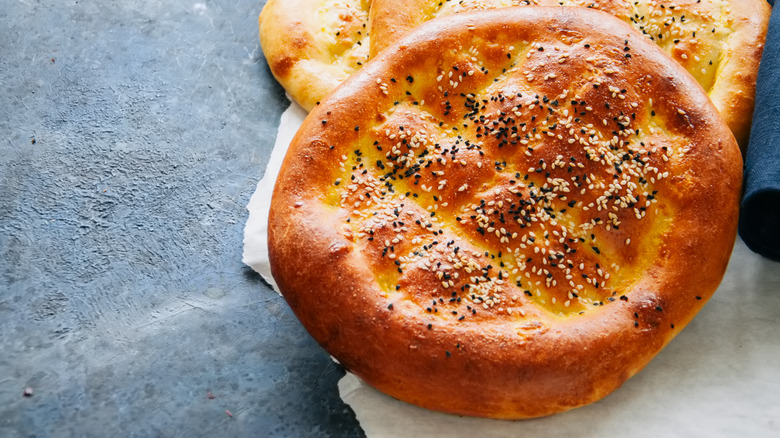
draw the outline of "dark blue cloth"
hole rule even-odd
[[[750,249],[766,257],[780,261],[780,13],[773,9],[758,75],[755,110],[753,117],[750,140],[745,161],[745,193],[742,201],[739,234]]]

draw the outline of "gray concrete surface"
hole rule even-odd
[[[240,262],[245,207],[269,157],[279,118],[288,101],[268,71],[258,44],[256,19],[264,1],[190,1],[4,0],[0,2],[0,322],[0,436],[361,436],[353,412],[338,397],[336,383],[343,373],[307,335],[281,298]]]

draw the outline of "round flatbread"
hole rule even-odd
[[[771,10],[766,0],[679,0],[667,1],[645,0],[457,0],[373,0],[370,20],[372,28],[371,55],[375,55],[423,22],[433,18],[473,10],[527,5],[570,6],[598,9],[612,14],[631,25],[646,36],[686,69],[706,91],[743,147],[747,145],[754,103],[756,78]]]
[[[268,0],[259,17],[260,40],[262,49],[272,73],[292,98],[304,108],[310,110],[339,84],[368,60],[369,41],[368,18],[370,0]]]
[[[291,144],[275,186],[269,218],[269,249],[272,272],[286,300],[311,335],[344,366],[372,386],[398,399],[443,412],[499,418],[529,418],[567,410],[601,399],[645,366],[694,316],[720,284],[735,240],[743,168],[737,142],[700,86],[659,48],[612,15],[587,9],[527,7],[459,14],[425,23],[352,76],[309,114]]]

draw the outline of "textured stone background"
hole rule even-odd
[[[306,334],[281,298],[240,262],[246,205],[269,156],[280,115],[288,103],[267,68],[258,44],[256,19],[264,1],[186,1],[6,0],[0,6],[0,231],[0,436],[360,436],[353,412],[338,397],[336,383],[343,373]],[[22,396],[27,386],[35,390],[32,397]]]

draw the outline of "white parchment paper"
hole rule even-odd
[[[752,252],[738,239],[725,277],[716,294],[688,327],[641,372],[615,392],[599,402],[569,412],[540,419],[510,422],[453,416],[424,410],[393,399],[374,390],[349,373],[339,382],[339,394],[354,410],[362,428],[369,437],[580,437],[780,437],[780,263],[769,261]],[[244,262],[258,272],[276,289],[268,264],[266,233],[268,212],[274,182],[288,145],[307,113],[293,103],[282,115],[275,145],[265,173],[248,205],[249,214],[244,238]]]
[[[247,206],[249,214],[244,233],[244,241],[243,262],[257,272],[278,292],[278,288],[271,274],[267,246],[267,232],[268,216],[274,184],[290,142],[308,113],[296,103],[292,103],[281,115],[280,123],[275,142],[265,173],[259,182]]]

